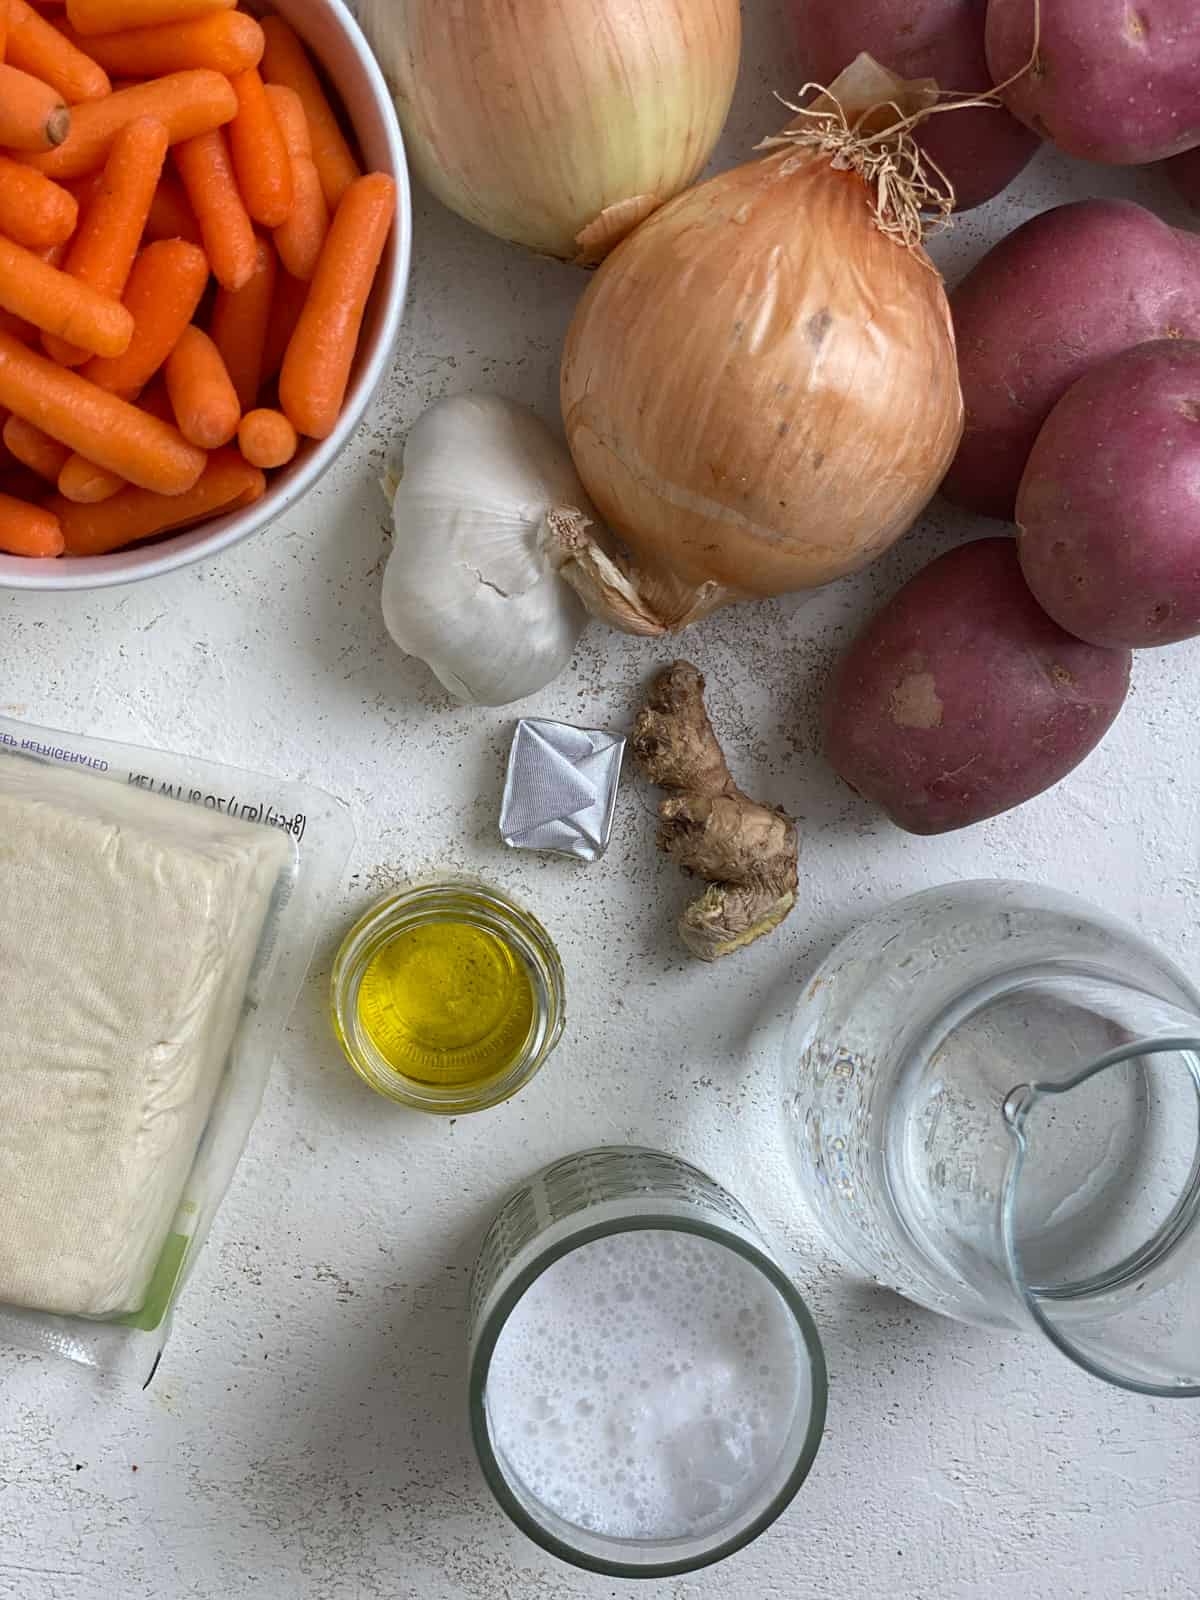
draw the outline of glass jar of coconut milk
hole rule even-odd
[[[604,1148],[572,1155],[538,1172],[511,1197],[491,1225],[475,1267],[471,1298],[469,1396],[472,1436],[485,1477],[500,1506],[529,1537],[564,1561],[612,1577],[666,1577],[708,1566],[747,1545],[783,1512],[804,1482],[820,1446],[826,1406],[826,1370],[819,1338],[805,1305],[744,1208],[706,1174],[671,1156],[639,1148]]]

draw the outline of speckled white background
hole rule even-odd
[[[1055,793],[960,836],[920,841],[892,829],[832,779],[815,749],[813,706],[831,657],[872,603],[972,525],[938,511],[872,572],[817,596],[724,613],[689,636],[685,648],[709,675],[712,709],[745,786],[801,817],[803,903],[779,935],[715,972],[684,963],[671,930],[687,886],[654,855],[650,792],[627,783],[609,856],[595,867],[504,853],[494,827],[510,714],[461,709],[388,643],[376,602],[389,533],[374,480],[389,443],[437,395],[477,387],[515,394],[554,416],[557,352],[583,279],[484,238],[419,195],[412,300],[394,371],[355,444],[290,518],[216,563],[99,596],[3,595],[0,709],[57,726],[186,751],[322,784],[352,802],[361,839],[337,921],[326,929],[248,1152],[184,1302],[159,1376],[146,1394],[98,1391],[74,1369],[34,1355],[0,1355],[0,1596],[7,1600],[561,1600],[639,1591],[559,1566],[513,1532],[490,1502],[468,1453],[463,1416],[464,1298],[470,1261],[490,1214],[511,1185],[543,1162],[589,1143],[634,1140],[681,1152],[727,1183],[775,1235],[824,1332],[833,1384],[826,1442],[809,1483],[787,1517],[750,1549],[709,1574],[639,1588],[648,1600],[907,1597],[917,1600],[1191,1600],[1200,1585],[1200,1411],[1110,1392],[1047,1350],[941,1321],[845,1275],[811,1234],[788,1177],[777,1125],[772,1030],[804,974],[844,929],[901,893],[963,875],[1029,876],[1100,899],[1196,969],[1200,643],[1139,657],[1130,705],[1104,745]],[[557,936],[568,970],[571,1022],[560,1052],[532,1087],[507,1107],[450,1124],[403,1113],[376,1100],[339,1060],[323,1010],[331,956],[344,926],[397,876],[431,866],[474,869],[528,899]],[[669,652],[593,630],[569,673],[526,709],[591,725],[627,727],[644,678]],[[1130,193],[1169,209],[1162,185],[1043,157],[1014,190],[938,247],[951,278],[1026,213],[1086,191]],[[769,93],[797,83],[780,0],[751,0],[746,68],[722,159],[734,160],[778,121]]]

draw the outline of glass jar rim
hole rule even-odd
[[[505,891],[466,875],[423,880],[395,889],[370,905],[345,935],[334,962],[330,986],[331,1010],[335,1035],[352,1069],[370,1088],[391,1102],[428,1113],[455,1116],[488,1109],[512,1097],[534,1077],[561,1039],[565,1024],[565,976],[557,949],[539,919]],[[478,1085],[430,1085],[407,1078],[389,1065],[364,1030],[357,1015],[357,992],[370,961],[387,942],[405,931],[439,921],[466,922],[497,937],[517,954],[530,980],[534,1011],[529,1037],[516,1057],[502,1072]]]
[[[503,1289],[485,1317],[472,1349],[468,1383],[469,1422],[476,1457],[494,1499],[516,1527],[544,1550],[570,1565],[608,1577],[650,1579],[680,1576],[717,1564],[752,1543],[786,1511],[809,1476],[822,1442],[828,1402],[828,1371],[818,1329],[799,1291],[769,1253],[750,1239],[719,1224],[665,1210],[615,1218],[582,1226],[565,1238],[546,1245]],[[682,1231],[729,1248],[759,1270],[778,1292],[799,1333],[799,1360],[807,1359],[810,1377],[809,1419],[798,1456],[780,1489],[758,1515],[734,1534],[700,1552],[674,1557],[664,1554],[671,1547],[695,1542],[683,1539],[652,1541],[612,1539],[613,1548],[662,1546],[665,1560],[652,1564],[610,1560],[568,1544],[528,1513],[510,1487],[491,1442],[486,1413],[486,1388],[493,1355],[506,1321],[525,1294],[544,1272],[574,1250],[620,1233],[652,1230]]]

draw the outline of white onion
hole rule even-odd
[[[551,256],[593,264],[650,212],[694,181],[713,151],[728,112],[740,58],[740,0],[360,0],[358,15],[393,89],[414,170],[446,205],[489,232]]]

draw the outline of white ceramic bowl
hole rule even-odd
[[[342,0],[272,0],[268,8],[288,19],[323,68],[343,104],[367,169],[389,172],[397,182],[397,216],[369,303],[344,407],[334,432],[323,441],[305,441],[293,462],[271,477],[266,495],[253,505],[156,543],[100,557],[33,560],[0,554],[0,588],[56,590],[94,589],[157,576],[217,553],[259,531],[298,501],[316,482],[355,433],[365,409],[388,368],[405,303],[410,262],[412,222],[411,197],[403,142],[392,99],[370,47]]]

